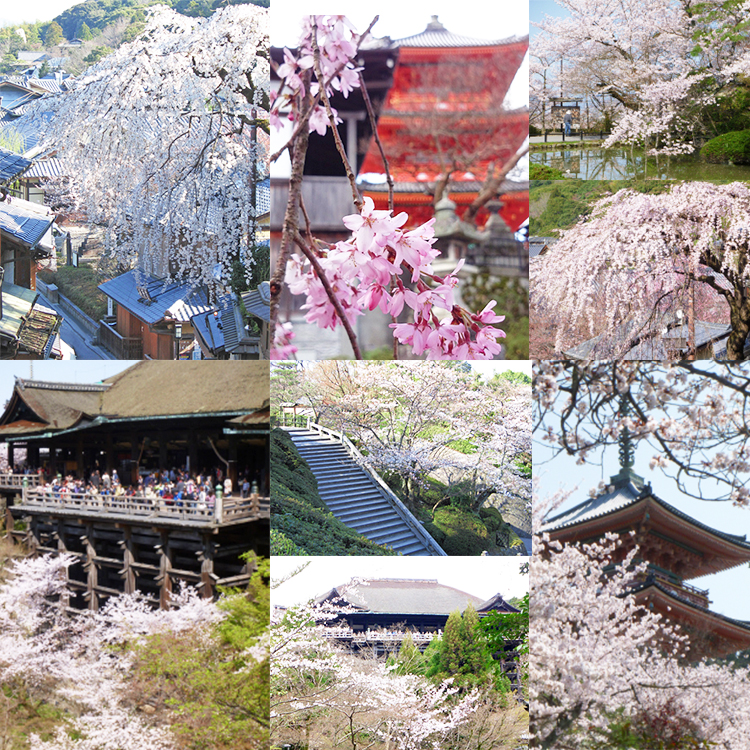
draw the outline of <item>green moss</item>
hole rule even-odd
[[[531,180],[561,180],[564,178],[561,170],[544,165],[543,165],[533,163],[529,165],[529,176]]]
[[[272,469],[271,480],[271,550],[273,555],[396,555],[392,549],[372,542],[346,526],[333,516],[319,495],[315,478],[304,459],[300,457],[289,436],[285,431],[278,429],[272,431],[270,452]]]
[[[436,509],[434,523],[442,532],[444,537],[441,545],[448,555],[477,556],[495,546],[486,527],[476,515],[455,507],[445,507]]]
[[[701,157],[712,163],[724,163],[731,162],[735,164],[750,164],[750,129],[735,131],[723,134],[707,142],[701,150]]]

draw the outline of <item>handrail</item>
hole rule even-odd
[[[175,500],[170,498],[150,497],[143,495],[95,495],[88,493],[71,493],[56,487],[45,486],[33,488],[27,487],[23,489],[23,505],[48,509],[78,510],[83,512],[114,513],[145,517],[166,517],[184,520],[196,520],[219,524],[241,519],[264,517],[270,513],[270,500],[256,495],[248,498],[230,497],[217,497],[213,506],[194,500]]]
[[[14,488],[23,488],[24,486],[35,487],[42,483],[42,478],[37,474],[23,474],[6,472],[0,473],[0,489]]]
[[[344,445],[350,454],[360,466],[376,483],[381,491],[393,504],[397,513],[426,545],[432,551],[438,556],[447,556],[447,554],[422,526],[419,520],[410,512],[401,499],[397,497],[380,476],[368,466],[364,457],[345,434],[331,429],[312,421],[312,418],[308,418],[307,429],[330,437]]]

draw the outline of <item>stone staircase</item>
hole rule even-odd
[[[400,554],[417,556],[440,555],[446,554],[421,526],[417,519],[366,470],[357,463],[356,449],[341,440],[337,433],[313,425],[311,429],[285,428],[300,454],[307,462],[317,481],[319,494],[335,517],[370,540],[391,547]]]

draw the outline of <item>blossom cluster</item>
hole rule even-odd
[[[368,310],[378,309],[396,319],[407,306],[413,311],[412,320],[391,324],[394,336],[403,344],[411,345],[414,355],[426,354],[428,359],[489,359],[503,350],[498,340],[506,335],[492,325],[505,319],[492,311],[496,301],[491,301],[480,313],[470,313],[455,303],[454,292],[462,262],[444,278],[433,274],[431,263],[440,253],[434,246],[433,219],[412,230],[401,229],[409,217],[403,212],[394,217],[388,211],[375,209],[372,199],[365,197],[361,213],[344,217],[343,222],[353,233],[351,238],[321,251],[319,262],[328,280],[332,291],[349,323]],[[307,266],[303,257],[294,254],[287,266],[286,281],[292,294],[306,294],[306,321],[333,330],[340,323],[329,293],[316,270]],[[443,318],[438,317],[434,308],[446,311]]]
[[[356,54],[358,37],[352,25],[344,16],[311,15],[303,17],[303,29],[296,57],[288,48],[284,48],[284,63],[278,67],[277,73],[284,83],[279,93],[272,93],[271,123],[277,129],[281,127],[280,112],[290,99],[300,94],[317,96],[321,83],[329,97],[336,90],[346,97],[355,88],[359,87],[359,69],[352,60]],[[318,103],[313,108],[308,120],[309,130],[324,136],[329,123],[325,107]],[[315,69],[315,43],[320,48],[319,63],[324,81],[314,80],[307,91],[302,76],[303,71]],[[336,111],[332,108],[334,119],[339,122]],[[283,93],[286,88],[288,93]]]

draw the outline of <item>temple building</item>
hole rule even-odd
[[[450,171],[450,179],[445,196],[455,203],[460,218],[477,195],[492,165],[498,170],[516,153],[528,136],[528,111],[525,107],[513,110],[504,109],[504,99],[528,49],[528,36],[494,40],[471,38],[449,32],[434,15],[422,33],[390,42],[390,47],[398,52],[393,79],[378,119],[377,133],[389,161],[389,168],[395,184],[393,212],[408,211],[411,225],[417,226],[433,217],[434,186]],[[505,182],[499,188],[500,215],[512,230],[517,230],[528,216],[528,184]],[[358,172],[365,178],[360,187],[364,194],[370,196],[379,210],[388,208],[388,187],[386,182],[370,182],[367,175],[385,172],[378,145],[373,137]],[[489,215],[485,208],[478,216],[478,223],[483,226]]]
[[[342,613],[329,629],[329,635],[354,651],[365,649],[380,653],[397,652],[406,633],[410,634],[415,646],[423,651],[435,637],[441,635],[451,612],[458,610],[462,612],[470,605],[474,607],[480,619],[493,611],[512,613],[520,611],[504,600],[499,593],[486,600],[441,583],[434,579],[368,579],[361,581],[354,580],[336,587],[316,598],[316,602],[342,608]],[[508,641],[503,651],[497,652],[493,658],[503,662],[503,669],[515,687],[519,686],[517,654],[518,641]],[[346,625],[343,630],[336,625]]]
[[[650,485],[633,471],[633,450],[626,433],[620,448],[621,471],[611,478],[608,491],[547,519],[541,530],[553,540],[566,544],[595,542],[607,533],[619,533],[621,541],[613,565],[621,560],[637,544],[637,561],[647,562],[647,569],[632,588],[637,602],[681,627],[689,636],[689,657],[696,660],[705,657],[723,657],[750,647],[750,623],[725,616],[710,609],[709,592],[690,585],[686,581],[730,569],[750,562],[750,544],[745,536],[724,532],[705,525],[655,495]]]
[[[6,532],[34,552],[66,552],[76,558],[68,573],[73,607],[96,609],[107,596],[139,590],[155,604],[168,608],[172,590],[180,581],[199,586],[203,596],[215,596],[219,586],[246,585],[254,564],[244,554],[268,555],[269,512],[269,369],[261,362],[167,362],[143,361],[100,383],[51,383],[18,378],[0,421],[0,443],[7,443],[9,470],[0,475],[0,493],[6,504]],[[176,491],[151,492],[171,471],[199,484],[197,477],[214,476],[215,499],[198,501],[197,493]],[[92,478],[106,475],[122,487],[120,493],[91,491]]]

